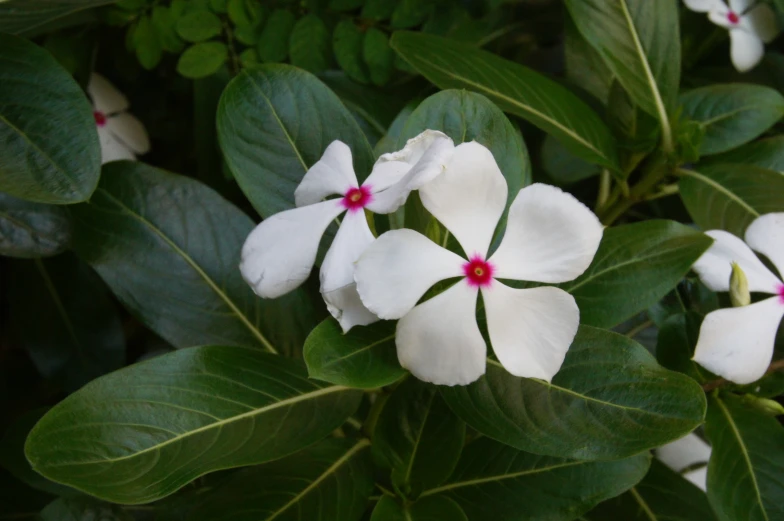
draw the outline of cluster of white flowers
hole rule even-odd
[[[321,291],[328,308],[346,332],[356,325],[367,325],[380,319],[398,319],[396,341],[399,362],[420,379],[442,385],[469,384],[485,373],[486,347],[476,319],[477,296],[482,293],[490,341],[501,364],[513,375],[550,380],[559,370],[579,325],[579,310],[572,296],[557,287],[511,288],[497,279],[525,280],[540,283],[559,283],[574,279],[585,271],[595,255],[604,230],[595,215],[575,198],[550,185],[535,184],[520,190],[510,208],[504,236],[494,253],[489,248],[507,202],[508,187],[489,149],[473,141],[455,146],[449,136],[430,129],[410,140],[402,150],[381,156],[366,181],[360,186],[353,170],[351,152],[345,144],[336,140],[327,148],[322,158],[307,172],[295,193],[296,208],[266,218],[249,236],[243,248],[241,270],[245,279],[262,298],[277,298],[305,282],[315,262],[320,239],[331,222],[346,212],[320,269]],[[398,210],[412,190],[418,190],[424,207],[454,236],[465,252],[465,259],[412,230],[394,229],[374,239],[364,211],[387,214]],[[450,288],[417,306],[418,302],[434,284],[449,279],[458,279]]]

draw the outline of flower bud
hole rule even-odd
[[[784,414],[784,407],[780,404],[772,399],[762,398],[747,394],[743,396],[743,401],[758,411],[771,416],[776,416]]]
[[[748,281],[745,274],[738,264],[733,262],[729,285],[729,290],[730,300],[733,307],[739,307],[749,305],[751,301],[750,293],[748,287]]]

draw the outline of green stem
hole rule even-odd
[[[635,204],[644,200],[651,190],[656,187],[669,172],[666,156],[663,152],[658,152],[650,158],[645,166],[641,177],[637,184],[630,189],[628,197],[621,198],[601,212],[599,216],[603,224],[609,226],[627,211]]]

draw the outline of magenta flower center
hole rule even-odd
[[[372,194],[369,186],[361,186],[357,188],[350,188],[345,194],[342,200],[342,205],[350,211],[357,211],[363,208],[372,201]]]
[[[784,304],[784,284],[778,286],[779,303]]]
[[[489,262],[483,260],[481,256],[476,255],[468,262],[463,265],[463,270],[469,285],[476,287],[486,287],[491,285],[494,268]]]
[[[94,115],[95,122],[99,127],[103,127],[106,123],[106,118],[105,114],[99,111],[94,111],[93,115]]]
[[[734,25],[739,23],[740,19],[739,15],[733,11],[729,11],[727,14],[727,19],[729,23]]]

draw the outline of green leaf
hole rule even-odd
[[[65,204],[83,201],[89,198],[98,182],[101,158],[98,138],[90,104],[80,87],[49,53],[30,42],[17,37],[0,34],[0,143],[4,144],[0,162],[0,191],[31,201],[54,204]]]
[[[480,438],[466,447],[453,475],[444,485],[423,492],[421,499],[436,495],[445,495],[458,503],[471,521],[530,521],[534,520],[571,521],[600,502],[615,496],[628,489],[642,479],[649,467],[650,455],[642,454],[623,460],[590,462],[555,457],[541,456],[520,451],[487,438]]]
[[[583,459],[623,458],[677,439],[690,432],[703,421],[705,410],[705,398],[702,389],[689,377],[660,367],[646,349],[624,336],[591,327],[581,326],[560,370],[550,382],[512,376],[497,362],[488,358],[487,373],[472,385],[441,388],[441,393],[455,413],[480,433],[509,445],[532,453]]]
[[[307,337],[304,348],[304,358],[311,378],[355,388],[373,389],[392,384],[407,373],[399,366],[394,339],[395,333],[395,323],[384,321],[368,326],[356,326],[345,335],[335,320],[328,318],[317,326]]]
[[[263,15],[263,9],[260,3],[255,0],[229,0],[227,6],[227,10],[229,18],[238,28],[243,27],[249,27],[258,25],[262,21]]]
[[[153,7],[151,18],[153,25],[158,34],[163,50],[174,53],[180,53],[184,47],[184,43],[177,34],[176,29],[175,18],[170,7],[158,5]]]
[[[142,67],[148,70],[152,70],[160,63],[163,53],[163,46],[157,31],[150,16],[145,15],[140,17],[133,33],[133,43],[137,58]]]
[[[564,17],[564,55],[566,76],[571,84],[584,90],[606,105],[610,89],[614,79],[613,74],[604,62],[602,58],[580,34],[570,17]]]
[[[10,195],[0,192],[0,255],[25,258],[31,258],[51,256],[63,251],[68,247],[71,236],[71,221],[67,210],[63,207],[31,202],[16,198]]]
[[[205,41],[221,34],[222,28],[221,19],[210,11],[194,11],[184,15],[177,21],[176,28],[177,33],[183,40],[194,43]]]
[[[228,0],[210,0],[210,9],[217,13],[227,13],[228,9]]]
[[[377,157],[385,153],[393,152],[399,150],[398,143],[406,123],[408,119],[418,105],[418,100],[413,100],[404,106],[393,119],[374,147],[374,153]]]
[[[66,20],[95,7],[111,4],[118,0],[11,0],[0,3],[0,33],[23,34],[35,31],[52,22]]]
[[[441,521],[445,520],[454,521],[469,521],[460,506],[451,499],[445,496],[431,496],[423,498],[411,504],[402,505],[391,497],[386,495],[381,497],[373,511],[370,521]]]
[[[672,221],[652,220],[606,229],[598,250],[591,265],[580,277],[560,286],[575,297],[581,312],[581,323],[598,327],[612,327],[654,304],[674,288],[688,272],[692,265],[713,242],[709,237],[687,226]]]
[[[404,29],[413,27],[422,24],[433,10],[434,6],[430,0],[400,0],[392,13],[391,26],[394,29]]]
[[[289,11],[282,9],[276,9],[270,15],[262,31],[257,45],[257,49],[259,56],[263,62],[280,62],[286,59],[289,49],[289,42],[295,23],[295,16]]]
[[[215,73],[221,68],[228,59],[228,48],[224,42],[205,42],[195,44],[190,47],[181,55],[177,65],[177,71],[183,76],[190,79],[197,79],[205,77]]]
[[[780,172],[784,172],[784,135],[777,135],[769,138],[762,139],[742,146],[730,151],[709,158],[710,163],[729,163],[746,164]]]
[[[313,73],[318,74],[329,68],[332,62],[331,36],[329,30],[323,20],[316,15],[311,13],[298,20],[292,31],[289,42],[289,52],[291,64]]]
[[[602,169],[597,165],[588,162],[572,154],[557,140],[551,135],[546,135],[542,144],[541,155],[542,167],[559,186],[568,185],[599,175]]]
[[[18,345],[26,350],[42,376],[60,381],[68,391],[75,390],[94,378],[121,367],[125,361],[125,340],[120,319],[104,285],[91,269],[72,254],[64,254],[53,259],[15,262],[12,266],[13,274],[9,291],[14,304],[11,314],[12,333]]]
[[[234,521],[313,520],[358,521],[366,507],[368,499],[373,490],[373,472],[367,440],[351,441],[343,439],[327,439],[280,460],[241,470],[233,475],[209,494],[206,500],[198,504],[186,518],[191,521],[214,521],[230,519]]]
[[[396,32],[391,39],[391,45],[401,56],[428,79],[442,89],[463,88],[475,91],[486,96],[503,110],[523,118],[545,131],[554,135],[569,151],[586,160],[614,169],[618,169],[618,161],[613,139],[608,128],[588,106],[568,90],[538,73],[523,66],[501,58],[496,55],[440,37],[413,32]]]
[[[601,504],[582,519],[589,521],[605,521],[612,520],[635,521],[716,521],[716,517],[711,509],[704,492],[657,460],[653,460],[649,472],[641,482],[627,492]]]
[[[692,360],[698,337],[701,323],[703,317],[694,312],[689,312],[671,316],[667,318],[659,330],[656,347],[656,358],[661,365],[688,375],[702,384],[717,377]]]
[[[358,406],[362,393],[337,386],[326,386],[310,381],[298,362],[255,350],[237,347],[206,346],[179,350],[118,371],[92,382],[57,405],[34,427],[27,440],[26,454],[35,470],[52,480],[66,484],[105,500],[125,504],[146,503],[169,495],[192,480],[211,471],[266,462],[291,454],[323,438],[342,423]]]
[[[705,128],[705,133],[700,151],[702,155],[715,154],[728,151],[753,140],[779,121],[784,114],[784,96],[772,88],[750,84],[727,84],[723,85],[712,85],[692,90],[680,96],[679,102],[683,107],[683,115],[701,124]]]
[[[400,1],[401,0],[366,0],[361,15],[362,18],[378,21],[389,19],[392,15]]]
[[[681,57],[678,12],[679,2],[668,0],[652,2],[648,0],[566,0],[566,5],[577,28],[582,35],[598,52],[637,105],[647,113],[657,118],[662,129],[663,148],[669,152],[672,147],[672,138],[668,113],[674,109],[680,81],[680,61]]]
[[[355,171],[360,182],[370,173],[374,160],[370,147],[351,115],[332,91],[311,74],[291,66],[281,65],[265,65],[239,74],[224,91],[218,110],[217,121],[220,144],[228,164],[243,191],[258,212],[264,217],[294,207],[294,191],[307,170],[320,158],[328,145],[337,138],[347,144],[352,151]]]
[[[706,420],[706,433],[711,443],[712,453],[708,467],[708,498],[720,521],[771,521],[784,519],[784,482],[780,479],[784,472],[784,428],[776,419],[749,407],[733,395],[711,397]]]
[[[328,5],[329,9],[337,11],[350,11],[362,7],[365,1],[366,0],[330,0]]]
[[[315,325],[313,307],[302,288],[276,301],[257,298],[241,277],[238,267],[242,244],[254,226],[250,219],[211,189],[194,180],[135,162],[117,162],[106,165],[100,186],[90,203],[73,208],[75,230],[73,249],[92,265],[126,307],[146,325],[174,346],[184,347],[214,343],[276,349],[289,353],[301,346],[308,331]]]
[[[97,519],[101,521],[133,521],[135,518],[118,506],[105,503],[91,498],[83,497],[76,497],[74,498],[60,498],[49,504],[41,512],[37,518],[38,521],[80,521]]]
[[[707,165],[696,170],[681,171],[683,175],[679,183],[681,199],[695,223],[704,230],[722,229],[743,238],[746,229],[751,222],[762,214],[784,211],[784,177],[781,173],[753,166],[737,164],[733,165]]]
[[[362,50],[364,62],[368,65],[370,78],[374,84],[381,86],[385,85],[390,79],[393,73],[395,53],[389,45],[388,36],[377,28],[372,27],[367,30],[364,37]]]
[[[385,404],[373,431],[373,453],[376,460],[392,471],[392,480],[396,488],[407,495],[412,494],[414,498],[424,489],[432,488],[444,482],[452,473],[462,450],[465,436],[465,424],[453,414],[437,391],[436,387],[413,378],[409,378],[396,388]]]
[[[363,32],[350,20],[342,20],[335,28],[333,35],[333,47],[335,56],[338,64],[350,78],[360,83],[365,84],[370,82],[370,74],[367,66],[363,58]]]

